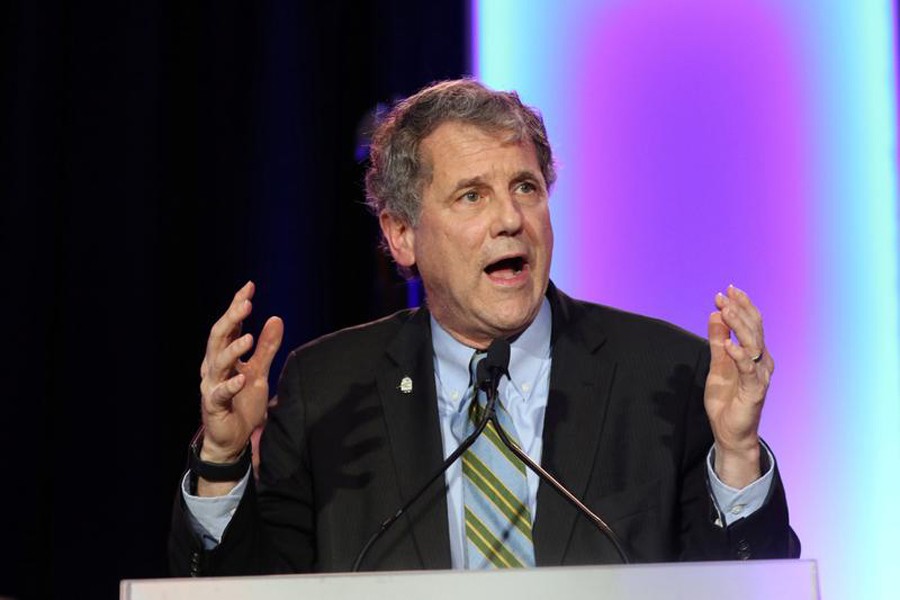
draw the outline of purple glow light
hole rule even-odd
[[[715,293],[732,283],[746,290],[764,313],[769,346],[784,377],[775,376],[762,433],[779,454],[787,482],[803,482],[804,457],[815,453],[810,437],[797,433],[797,423],[815,421],[814,358],[808,349],[818,336],[813,293],[815,289],[813,199],[810,101],[798,53],[780,15],[756,2],[720,2],[709,0],[673,3],[658,0],[622,5],[604,12],[601,20],[583,19],[584,29],[576,34],[586,43],[578,57],[576,93],[569,99],[580,122],[579,146],[569,152],[567,171],[578,175],[574,201],[577,277],[574,294],[669,320],[704,336]],[[804,507],[814,504],[796,487],[790,497]]]
[[[577,296],[663,318],[704,335],[714,293],[732,281],[749,292],[765,315],[767,343],[777,363],[761,431],[777,453],[804,556],[820,561],[824,597],[894,598],[893,549],[900,519],[892,506],[899,485],[891,475],[900,460],[900,350],[898,254],[895,3],[883,0],[810,3],[799,0],[761,1],[567,0],[486,0],[477,4],[480,42],[477,70],[488,85],[515,90],[543,111],[562,169],[551,203],[556,234],[553,275],[559,287]],[[834,524],[844,517],[852,520],[846,528]]]

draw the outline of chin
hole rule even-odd
[[[538,311],[529,306],[515,311],[505,312],[496,315],[491,321],[495,326],[499,335],[506,337],[518,334],[525,330],[535,317]]]

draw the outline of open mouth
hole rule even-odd
[[[527,262],[523,256],[514,256],[505,258],[490,264],[484,269],[485,273],[492,277],[507,279],[517,277],[527,266]]]

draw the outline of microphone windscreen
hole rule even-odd
[[[499,381],[500,376],[504,374],[508,375],[508,369],[510,357],[510,346],[508,340],[501,338],[497,338],[491,343],[486,352],[486,357],[479,362],[477,369],[477,380],[480,388],[490,381],[492,377]]]
[[[507,373],[510,359],[510,344],[506,339],[498,338],[492,341],[488,348],[486,357],[484,360],[489,370],[494,369],[498,369],[502,372]]]

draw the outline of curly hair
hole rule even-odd
[[[516,92],[493,91],[472,78],[437,82],[398,103],[380,123],[373,134],[370,150],[370,163],[365,179],[367,202],[370,209],[376,216],[386,212],[413,226],[417,224],[421,206],[421,194],[430,177],[430,167],[419,153],[419,147],[423,140],[443,123],[454,121],[472,125],[488,131],[510,132],[510,142],[529,138],[534,146],[539,164],[548,190],[557,178],[551,148],[542,118],[538,111],[523,104]]]

